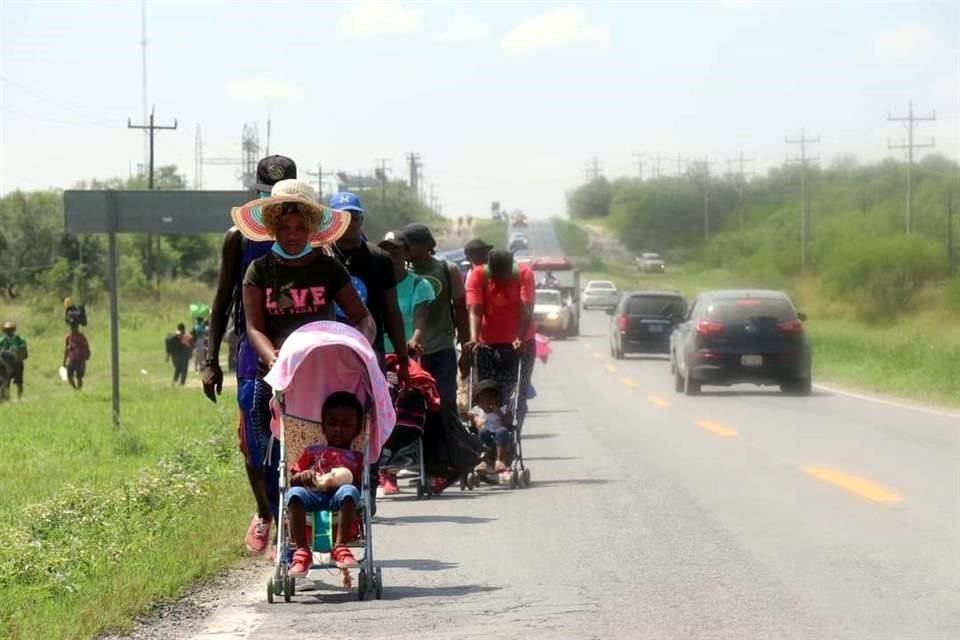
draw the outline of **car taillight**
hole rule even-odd
[[[697,328],[697,334],[701,336],[708,337],[719,336],[725,334],[726,326],[724,323],[704,320],[698,323]]]
[[[617,326],[620,331],[627,331],[629,321],[626,315],[621,314],[617,316]]]
[[[797,319],[777,323],[778,324],[778,329],[781,333],[790,334],[802,334],[804,331],[803,323]]]

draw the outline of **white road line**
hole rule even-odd
[[[848,391],[825,385],[819,384],[813,384],[815,388],[834,394],[893,407],[919,412],[942,417],[954,418],[960,420],[960,413],[937,409],[929,408],[903,402],[895,401]]]

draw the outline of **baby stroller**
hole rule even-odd
[[[358,538],[354,546],[363,552],[359,558],[358,599],[362,600],[372,594],[379,600],[383,591],[381,569],[375,566],[371,516],[373,503],[370,480],[371,463],[379,458],[383,444],[389,437],[396,421],[386,382],[380,369],[376,355],[362,335],[349,326],[334,322],[313,322],[302,327],[289,336],[282,346],[275,364],[264,380],[274,389],[272,431],[280,449],[279,476],[280,513],[277,527],[275,571],[268,583],[268,603],[281,594],[288,603],[295,592],[295,578],[287,574],[293,551],[288,528],[286,499],[290,468],[307,446],[326,443],[320,425],[322,404],[331,393],[342,391],[353,393],[365,408],[363,426],[350,448],[363,452],[363,470],[361,483],[361,504],[357,505]],[[316,512],[307,528],[314,556],[310,572],[320,569],[340,571],[330,560],[333,527],[337,526],[332,513]]]
[[[461,481],[461,489],[473,490],[482,482],[498,484],[506,480],[512,488],[528,488],[531,483],[530,469],[525,466],[522,450],[522,433],[526,412],[526,403],[523,395],[528,385],[530,376],[524,367],[523,359],[517,351],[509,347],[505,348],[486,345],[478,345],[474,354],[474,359],[467,385],[469,397],[472,403],[474,387],[481,380],[492,379],[499,383],[501,400],[507,397],[510,416],[512,416],[513,448],[510,465],[510,469],[505,478],[498,474],[483,474],[472,471],[464,476]]]
[[[399,389],[395,384],[391,391],[395,398],[397,424],[384,449],[380,469],[391,472],[406,470],[417,472],[417,498],[428,498],[441,492],[451,483],[461,479],[477,464],[482,448],[476,437],[469,433],[454,411],[442,405],[435,379],[414,360],[409,363],[409,385]],[[388,376],[397,370],[396,356],[387,355]]]
[[[427,472],[423,438],[428,412],[438,410],[440,405],[435,383],[419,366],[414,360],[409,365],[412,382],[410,386],[402,388],[396,382],[398,363],[396,355],[390,353],[386,358],[388,376],[391,380],[390,391],[397,417],[397,422],[389,439],[384,445],[380,461],[380,471],[387,474],[396,474],[403,471],[412,471],[417,474],[416,487],[417,499],[432,497],[432,489]]]

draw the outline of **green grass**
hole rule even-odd
[[[871,325],[852,319],[855,313],[847,306],[828,301],[811,281],[794,281],[788,288],[799,308],[808,314],[807,328],[814,350],[815,379],[824,383],[833,382],[901,397],[960,407],[960,323],[955,315],[939,310],[939,304],[931,304],[914,313],[906,315],[887,325]],[[585,265],[583,280],[606,279],[614,281],[621,290],[642,289],[672,289],[682,292],[689,300],[699,292],[709,289],[760,286],[748,278],[721,271],[684,271],[668,264],[667,275],[640,274],[635,268],[595,260]]]
[[[588,244],[589,246],[589,238],[587,232],[580,226],[565,219],[554,217],[552,221],[557,240],[565,255],[573,257],[584,257],[589,255]]]
[[[191,582],[211,576],[241,560],[242,537],[252,504],[235,441],[236,404],[230,390],[216,406],[204,399],[198,386],[170,387],[171,365],[164,363],[163,339],[179,321],[186,322],[189,301],[208,301],[212,295],[204,288],[180,283],[166,288],[154,300],[136,303],[121,301],[121,427],[115,430],[111,421],[108,320],[104,303],[88,307],[89,327],[87,332],[93,354],[83,392],[74,392],[57,377],[66,329],[57,301],[41,299],[5,307],[4,314],[15,318],[30,347],[24,402],[0,404],[0,454],[7,462],[0,466],[0,591],[0,638],[90,638],[107,629],[128,629],[133,619],[157,601],[176,597]]]
[[[482,219],[476,219],[473,224],[473,237],[481,239],[498,248],[505,248],[507,232],[507,222],[494,220]]]

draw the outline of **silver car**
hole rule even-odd
[[[615,308],[619,301],[620,295],[614,283],[610,281],[602,280],[596,280],[588,282],[582,293],[582,305],[583,309],[596,308]]]

